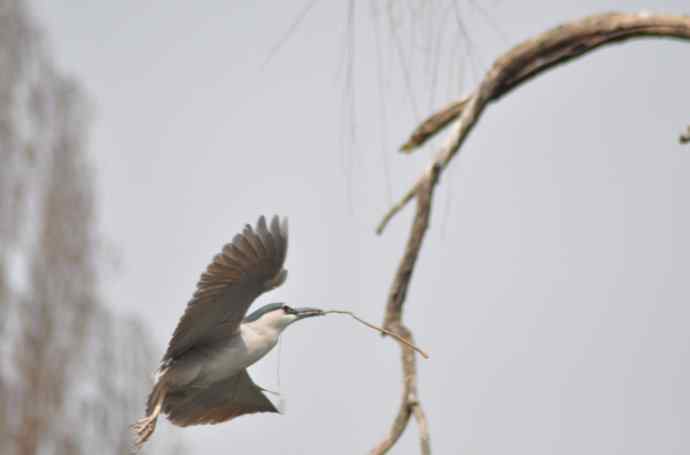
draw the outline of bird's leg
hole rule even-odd
[[[166,393],[166,389],[162,389],[160,394],[158,396],[153,409],[151,413],[138,421],[130,427],[136,435],[134,448],[136,453],[140,450],[144,443],[148,440],[155,430],[157,419],[161,412]]]

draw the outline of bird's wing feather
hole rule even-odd
[[[241,372],[230,378],[214,383],[203,389],[191,389],[179,394],[173,394],[167,397],[163,410],[167,415],[169,420],[176,425],[183,426],[220,423],[242,415],[261,412],[279,412],[276,408],[254,383],[245,369]]]
[[[192,347],[208,343],[219,337],[226,337],[237,329],[252,302],[263,292],[278,286],[285,280],[286,272],[283,268],[287,250],[287,220],[279,221],[278,217],[274,215],[269,228],[263,216],[258,219],[256,230],[248,224],[242,233],[235,236],[232,242],[224,246],[222,252],[216,255],[199,280],[196,290],[177,326],[168,346],[163,362],[177,358]]]

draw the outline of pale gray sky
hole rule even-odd
[[[690,148],[677,145],[677,136],[690,121],[690,45],[666,40],[645,40],[607,48],[535,80],[490,107],[444,178],[436,195],[432,224],[409,294],[406,320],[432,359],[420,362],[420,393],[428,416],[435,453],[625,454],[690,453],[690,350],[688,277],[690,270]],[[388,64],[386,161],[381,147],[375,53],[368,2],[358,3],[355,75],[356,142],[350,151],[342,149],[344,73],[336,77],[344,49],[345,2],[318,2],[294,35],[267,66],[261,65],[305,2],[191,2],[135,1],[103,2],[34,0],[34,11],[43,25],[59,66],[83,83],[95,114],[89,142],[99,187],[101,230],[119,259],[116,270],[105,273],[103,287],[110,304],[147,322],[161,354],[201,271],[223,243],[260,214],[279,213],[290,217],[289,281],[260,302],[285,301],[291,304],[351,309],[370,320],[380,322],[386,295],[410,223],[410,209],[394,220],[383,237],[375,237],[372,229],[391,202],[387,194],[387,163],[393,197],[402,194],[431,157],[431,148],[409,157],[394,152],[421,114],[429,113],[427,92],[415,91],[421,113],[412,113],[396,64]],[[346,319],[335,317],[306,321],[290,328],[282,341],[280,388],[287,399],[287,415],[250,415],[222,425],[181,429],[165,424],[158,438],[171,431],[181,434],[191,453],[364,453],[387,432],[400,400],[399,347]],[[481,71],[507,47],[562,21],[597,12],[621,9],[689,13],[687,1],[480,2],[501,30],[503,38],[468,3],[463,6]],[[276,388],[276,355],[252,368],[257,383]],[[394,453],[417,453],[417,431],[410,425]],[[452,89],[466,91],[476,83],[470,70]],[[437,95],[434,107],[452,98]]]

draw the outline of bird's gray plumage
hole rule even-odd
[[[280,285],[288,273],[283,269],[288,243],[288,230],[286,218],[281,224],[277,216],[273,217],[269,229],[263,216],[257,222],[256,231],[248,224],[242,233],[235,236],[232,242],[224,246],[222,252],[216,255],[199,280],[196,290],[176,328],[163,358],[164,363],[176,358],[183,354],[192,347],[209,344],[236,331],[252,302],[262,293]]]
[[[243,323],[256,321],[262,316],[268,312],[273,311],[280,308],[284,304],[280,303],[273,303],[264,306],[256,310],[247,316],[243,319]]]
[[[185,426],[203,424],[213,424],[225,421],[243,414],[262,412],[278,412],[271,402],[252,381],[245,369],[238,374],[227,379],[215,383],[199,392],[173,394],[167,398],[163,407],[163,411],[171,422],[179,426]]]
[[[267,305],[245,317],[252,302],[262,293],[281,285],[286,280],[287,272],[284,267],[288,243],[287,221],[273,217],[269,227],[262,215],[254,229],[249,225],[218,253],[201,276],[192,299],[188,304],[173,334],[156,376],[156,382],[147,402],[147,415],[133,426],[137,436],[136,446],[140,447],[155,430],[156,420],[161,412],[167,415],[170,421],[179,426],[219,423],[244,414],[260,412],[278,412],[248,375],[246,368],[264,356],[275,346],[282,331],[294,321],[308,317],[324,314],[321,310],[306,308],[294,309],[282,304]]]

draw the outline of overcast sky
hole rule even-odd
[[[690,121],[690,44],[666,40],[643,40],[607,48],[535,79],[489,108],[439,185],[430,229],[409,294],[405,319],[432,359],[420,362],[420,395],[428,416],[435,453],[498,454],[686,454],[690,452],[690,317],[688,276],[690,271],[690,148],[678,145],[677,137]],[[261,213],[289,216],[291,232],[287,283],[259,302],[283,301],[299,306],[351,309],[371,321],[380,322],[388,288],[402,251],[411,216],[410,207],[378,238],[372,230],[393,199],[407,189],[432,156],[433,147],[407,157],[394,152],[417,120],[475,86],[478,77],[501,51],[538,32],[581,15],[620,9],[688,13],[688,1],[479,2],[484,12],[463,1],[460,8],[472,45],[471,52],[441,59],[438,93],[432,98],[423,83],[425,46],[410,52],[411,93],[390,42],[377,52],[369,2],[356,2],[354,42],[346,38],[346,2],[318,1],[289,40],[264,64],[306,2],[207,1],[203,2],[134,1],[103,2],[38,0],[31,2],[59,66],[82,83],[94,112],[89,145],[99,191],[101,229],[105,243],[103,287],[108,304],[144,319],[161,354],[202,270],[224,243]],[[286,415],[250,415],[222,425],[181,429],[166,424],[154,437],[178,432],[192,453],[364,453],[384,436],[398,407],[401,388],[398,346],[343,317],[335,316],[296,323],[282,338],[279,380],[275,353],[251,369],[256,383],[281,390],[287,402]],[[417,453],[417,430],[411,424],[394,453]],[[347,51],[355,43],[351,82],[348,86]],[[353,144],[348,118],[355,118]]]

